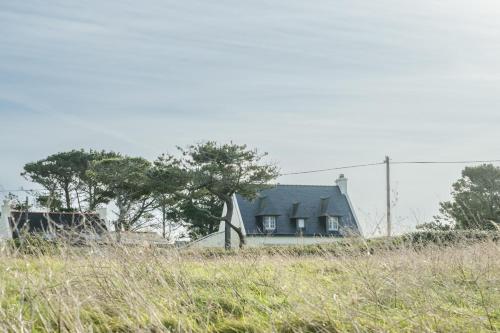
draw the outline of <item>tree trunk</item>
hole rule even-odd
[[[245,238],[241,229],[241,227],[237,227],[232,224],[232,217],[234,209],[233,201],[231,196],[228,200],[224,200],[227,208],[226,214],[224,218],[225,222],[225,249],[227,250],[231,249],[231,228],[236,232],[239,238],[239,246],[240,250],[245,244]]]
[[[226,203],[226,209],[227,207],[225,218],[224,216],[225,224],[225,240],[224,245],[226,250],[230,250],[231,248],[231,220],[233,212],[233,205],[232,200],[228,200],[224,203]]]
[[[75,190],[77,200],[78,206],[79,211],[82,212],[81,202],[79,196],[79,194],[77,190]]]
[[[118,220],[114,223],[115,227],[116,239],[117,243],[120,243],[121,241],[121,222],[122,221]]]
[[[69,211],[71,208],[71,201],[69,187],[67,186],[65,186],[64,189],[65,195],[66,207]]]
[[[162,234],[164,240],[166,237],[166,229],[167,215],[165,206],[163,204],[162,209],[162,229],[163,227]]]
[[[122,228],[126,227],[125,219],[126,215],[126,210],[123,203],[120,199],[117,200],[118,214],[118,218],[115,224],[116,239],[119,244],[121,241],[121,234]]]
[[[92,185],[87,185],[89,186],[88,189],[88,203],[89,211],[94,211],[96,207],[95,208],[94,201],[94,200],[92,192]]]

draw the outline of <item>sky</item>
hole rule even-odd
[[[158,0],[14,1],[0,0],[0,190],[37,187],[19,176],[23,165],[56,152],[81,148],[107,149],[153,160],[163,152],[175,153],[175,147],[211,140],[246,144],[269,154],[269,161],[278,164],[284,172],[320,169],[355,164],[381,162],[387,154],[394,161],[429,160],[479,160],[500,159],[500,2],[496,0],[386,0],[372,1],[350,0],[257,0],[247,1],[225,0]],[[416,224],[429,221],[438,211],[440,201],[449,200],[451,185],[458,178],[464,165],[393,165],[392,172],[394,230],[399,233],[412,230]],[[385,196],[385,166],[342,170],[349,179],[349,193],[365,233],[372,235],[384,232]],[[339,171],[280,177],[277,182],[285,184],[334,184]]]

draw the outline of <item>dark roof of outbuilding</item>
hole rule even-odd
[[[258,226],[256,217],[264,215],[274,215],[279,216],[277,223],[287,224],[290,219],[303,218],[310,220],[329,215],[335,216],[344,217],[346,221],[351,221],[353,229],[357,229],[356,221],[350,207],[346,196],[341,193],[339,187],[335,185],[330,186],[318,185],[283,185],[279,184],[260,192],[257,198],[253,200],[248,200],[237,194],[236,196],[239,208],[243,221],[247,233],[253,233],[262,228]],[[291,229],[283,225],[280,229],[279,225],[277,230],[285,230],[291,233]]]
[[[46,231],[51,227],[58,230],[71,230],[75,231],[90,230],[98,232],[106,231],[106,223],[100,218],[98,214],[92,213],[84,213],[76,212],[72,213],[60,212],[33,212],[11,211],[10,223],[14,231],[17,232],[24,230],[31,232],[41,232]]]

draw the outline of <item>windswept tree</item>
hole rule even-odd
[[[221,220],[225,222],[225,248],[229,249],[231,245],[231,228],[235,231],[239,238],[239,246],[243,247],[245,240],[241,227],[234,225],[232,219],[234,208],[233,195],[237,193],[249,199],[254,198],[260,190],[267,187],[268,183],[278,176],[278,169],[275,165],[262,163],[262,159],[266,154],[260,154],[255,150],[248,149],[246,145],[226,144],[220,145],[213,141],[191,146],[186,149],[180,149],[183,153],[185,166],[190,176],[190,190],[196,198],[198,191],[203,191],[220,200],[226,207],[226,214],[220,218],[205,210],[206,215]]]
[[[178,208],[179,204],[185,197],[185,191],[188,180],[188,176],[185,170],[181,166],[181,162],[170,155],[163,154],[154,163],[148,174],[151,182],[152,190],[152,194],[155,200],[155,207],[158,212],[162,231],[162,238],[171,238],[172,232],[180,226],[180,217]]]
[[[74,150],[69,152],[64,152],[51,155],[44,159],[26,164],[21,175],[28,180],[39,184],[45,188],[48,193],[46,200],[47,203],[56,202],[59,198],[59,191],[63,194],[62,199],[65,210],[72,210],[71,192],[74,190],[76,185],[75,180],[82,165],[83,152]],[[47,207],[52,209],[53,207]]]
[[[88,176],[106,191],[112,193],[114,201],[118,209],[115,229],[120,240],[120,231],[131,231],[136,230],[145,225],[143,218],[147,219],[151,218],[150,212],[154,209],[155,201],[152,195],[152,186],[149,174],[151,167],[151,163],[143,158],[135,157],[120,156],[118,157],[100,160],[93,162],[89,171]]]
[[[92,211],[100,204],[108,202],[111,194],[104,189],[98,186],[92,179],[87,176],[87,172],[92,162],[109,158],[117,157],[120,155],[114,152],[96,151],[72,150],[70,151],[57,153],[35,162],[27,163],[21,175],[28,180],[40,184],[47,192],[38,197],[38,202],[52,210],[64,209],[69,211],[74,210],[85,210]]]
[[[500,229],[500,168],[488,163],[480,166],[470,167],[466,167],[462,172],[462,177],[452,185],[452,200],[440,203],[440,211],[441,215],[436,218],[435,224],[442,225],[444,220],[447,224],[452,224],[458,229]]]
[[[88,172],[93,163],[107,159],[120,158],[121,154],[113,152],[91,150],[83,153],[82,163],[78,169],[75,187],[75,194],[78,204],[80,210],[94,211],[99,205],[107,204],[113,196],[113,193],[109,191],[109,189],[97,182],[91,177],[90,177]]]

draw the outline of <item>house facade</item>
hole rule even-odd
[[[254,200],[248,200],[238,194],[233,196],[234,209],[231,223],[241,228],[249,246],[276,245],[311,244],[331,242],[347,236],[361,236],[362,232],[347,192],[347,179],[341,174],[334,185],[283,185],[279,184],[260,192]],[[192,243],[192,246],[209,247],[222,247],[224,243],[225,222],[221,222],[218,232],[214,233]],[[233,247],[238,246],[239,242],[236,232],[232,231],[231,243]]]

